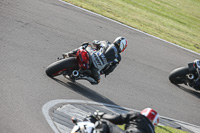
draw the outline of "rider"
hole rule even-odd
[[[125,132],[128,133],[154,133],[154,126],[156,126],[159,122],[159,114],[154,110],[150,108],[146,108],[139,113],[133,113],[131,112],[127,114],[114,115],[102,113],[103,112],[97,112],[97,115],[101,118],[99,119],[105,120],[107,120],[103,123],[106,124],[110,131],[110,133],[116,132],[120,133],[122,132],[121,129],[118,129],[112,125],[113,124],[114,124],[119,125],[125,124]],[[111,122],[112,124],[110,124],[108,123]]]
[[[81,47],[72,51],[63,54],[63,56],[64,58],[69,57],[76,56],[77,51],[82,48],[82,49],[86,49],[90,56],[91,60],[89,65],[92,72],[92,75],[89,77],[85,77],[86,80],[90,81],[91,84],[98,84],[100,81],[100,74],[105,74],[105,76],[112,72],[117,66],[121,60],[121,55],[119,54],[125,50],[127,46],[127,42],[126,38],[122,37],[118,37],[113,41],[115,42],[111,43],[107,41],[102,41],[94,40],[93,43],[93,47],[94,45],[95,49],[93,49],[91,44],[87,43],[83,43]]]
[[[95,115],[91,115],[88,117],[93,118],[89,121],[94,124],[90,124],[90,126],[93,125],[93,129],[88,132],[91,133],[155,133],[154,126],[156,126],[158,124],[159,120],[159,114],[154,110],[150,108],[145,108],[145,109],[140,112],[141,113],[137,112],[138,113],[131,112],[127,114],[122,114],[118,115],[108,114],[101,112],[98,111],[93,114]],[[79,132],[80,133],[85,133],[85,131],[84,131],[87,126],[85,124],[85,128],[74,128],[77,130],[72,130],[72,132],[71,133]],[[125,124],[125,129],[122,130],[122,129],[117,126],[118,125],[123,125],[121,124]]]

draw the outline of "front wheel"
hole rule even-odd
[[[172,71],[169,76],[169,80],[174,84],[180,84],[184,83],[187,77],[186,76],[188,73],[189,75],[189,68],[187,67],[180,67],[182,68],[178,68]]]
[[[54,77],[62,74],[63,72],[71,69],[78,65],[77,62],[77,61],[75,57],[71,57],[69,58],[63,59],[55,62],[49,65],[46,70],[46,74],[50,77]]]

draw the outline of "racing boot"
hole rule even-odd
[[[89,76],[83,76],[79,79],[84,79],[88,81],[93,85],[98,85],[96,84],[100,83],[93,78]]]

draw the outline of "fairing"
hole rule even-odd
[[[80,68],[84,69],[85,70],[89,69],[90,68],[89,63],[89,59],[90,57],[87,51],[83,49],[80,49],[76,54],[77,60]]]

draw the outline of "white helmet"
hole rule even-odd
[[[156,111],[151,108],[146,108],[144,109],[140,112],[140,113],[145,116],[151,121],[154,126],[156,126],[159,122],[159,115]]]
[[[119,51],[119,52],[123,52],[126,48],[127,46],[127,42],[126,38],[122,37],[118,37],[114,40],[113,44],[114,44],[118,47]]]

